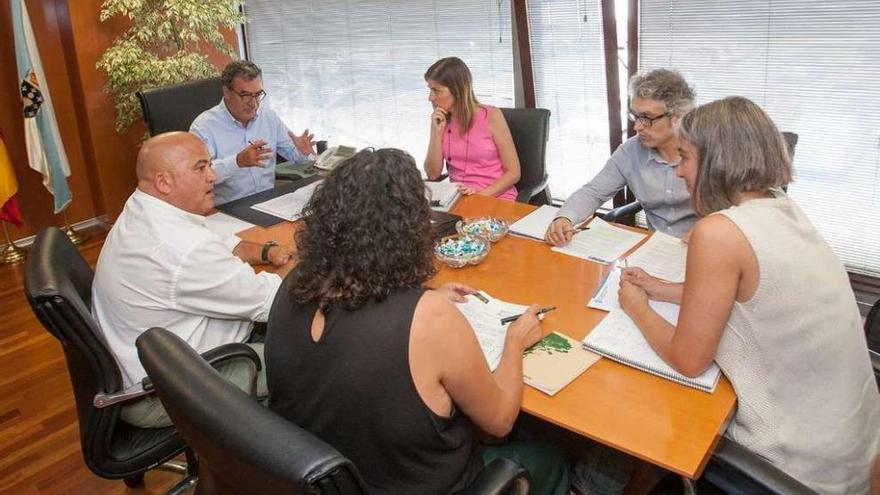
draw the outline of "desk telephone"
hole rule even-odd
[[[353,156],[356,152],[356,148],[345,146],[335,146],[327,149],[317,157],[314,167],[321,170],[331,170],[344,160]]]

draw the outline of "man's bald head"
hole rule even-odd
[[[204,143],[195,135],[187,132],[168,132],[148,139],[142,146],[137,158],[136,169],[139,189],[144,192],[192,213],[204,215],[213,207],[212,189],[215,176],[210,167],[210,156]]]
[[[204,144],[194,134],[187,132],[168,132],[153,137],[144,142],[137,157],[136,172],[139,182],[153,180],[157,172],[170,170],[185,163],[194,148],[203,148]]]

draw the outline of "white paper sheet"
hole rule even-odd
[[[554,251],[603,264],[608,264],[619,258],[636,244],[646,237],[646,235],[621,228],[613,226],[599,218],[594,218],[588,226],[589,230],[584,230],[576,234],[567,245],[551,248]]]
[[[250,208],[290,221],[295,221],[301,217],[303,209],[310,199],[315,189],[323,181],[318,181],[302,187],[293,192],[271,199],[262,203],[255,204]]]
[[[610,312],[618,310],[622,311],[619,302],[618,296],[621,277],[621,272],[616,269],[610,272],[589,301],[588,300],[587,306],[592,308]],[[674,324],[677,322],[680,306],[673,303],[650,300],[649,305],[666,320]]]
[[[546,230],[552,222],[560,208],[547,205],[542,205],[537,209],[515,222],[510,227],[510,233],[519,235],[543,241]]]
[[[651,275],[672,282],[683,282],[685,278],[685,272],[687,253],[687,245],[677,238],[673,236],[659,232],[654,232],[650,239],[627,258],[627,267],[639,267]]]
[[[221,212],[217,212],[207,217],[205,225],[208,229],[217,234],[222,238],[234,235],[244,230],[254,227],[254,224],[249,223]]]
[[[502,325],[500,321],[502,318],[522,314],[529,306],[510,303],[495,299],[482,292],[480,293],[490,301],[485,303],[473,295],[467,295],[466,302],[455,304],[472,326],[488,363],[490,370],[494,372],[500,363],[506,337],[507,325]]]

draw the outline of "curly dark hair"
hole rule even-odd
[[[324,312],[339,307],[350,310],[357,309],[370,300],[380,301],[399,288],[418,287],[435,273],[432,255],[434,236],[430,221],[431,210],[425,195],[425,187],[413,158],[406,152],[395,149],[367,149],[341,163],[316,190],[304,211],[304,228],[295,235],[299,261],[292,273],[290,296],[294,303],[304,304],[315,302]]]

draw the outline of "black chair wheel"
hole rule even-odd
[[[144,473],[139,474],[124,478],[124,482],[127,487],[132,488],[142,487],[144,484]]]

